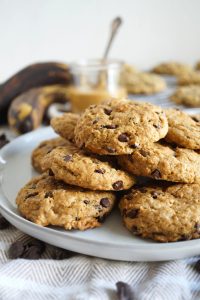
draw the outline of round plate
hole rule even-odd
[[[56,246],[66,249],[85,254],[109,259],[131,261],[156,261],[178,259],[199,254],[200,250],[200,240],[185,241],[174,243],[169,243],[161,244],[151,241],[135,237],[127,230],[123,226],[121,218],[118,210],[114,211],[107,219],[101,228],[94,229],[83,231],[66,231],[56,227],[42,227],[31,222],[20,216],[15,203],[16,196],[20,188],[37,173],[32,169],[30,159],[32,150],[43,140],[52,138],[56,136],[51,128],[43,128],[17,138],[3,148],[0,152],[0,177],[1,181],[0,194],[0,209],[3,216],[11,223],[20,230],[34,237]]]

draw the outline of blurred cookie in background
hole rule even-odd
[[[123,72],[122,70],[122,75],[121,79],[123,84],[127,90],[128,94],[143,94],[147,95],[157,93],[162,91],[166,89],[166,84],[164,80],[159,76],[145,72],[140,72],[136,70],[133,66],[125,64]]]
[[[191,107],[200,107],[200,85],[191,85],[187,86],[179,87],[175,92],[170,98],[171,100],[177,104],[182,104]]]
[[[193,70],[191,66],[190,65],[178,62],[166,62],[156,65],[152,70],[152,72],[155,73],[165,75],[171,75],[175,76],[183,74],[186,72],[189,72]]]

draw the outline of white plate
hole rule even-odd
[[[43,128],[15,139],[0,151],[0,174],[1,178],[0,199],[0,207],[2,215],[12,224],[22,231],[36,238],[57,246],[84,254],[110,259],[130,261],[157,261],[183,258],[189,256],[198,255],[200,252],[200,240],[185,241],[174,243],[169,243],[161,244],[139,238],[134,237],[123,227],[118,210],[114,211],[101,228],[93,229],[82,232],[78,231],[73,231],[69,232],[61,229],[42,227],[22,218],[17,210],[15,202],[16,195],[19,189],[32,177],[37,174],[33,170],[30,163],[31,150],[35,147],[43,140],[51,138],[55,136],[51,128]]]

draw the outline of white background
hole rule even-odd
[[[200,0],[195,0],[0,0],[0,81],[4,80],[14,72],[27,64],[38,61],[56,60],[69,62],[81,58],[92,58],[101,56],[107,40],[110,21],[119,14],[124,20],[123,26],[112,49],[111,56],[117,58],[121,58],[132,63],[141,68],[148,68],[159,61],[173,59],[193,63],[200,58]]]

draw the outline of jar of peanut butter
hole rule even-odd
[[[73,84],[68,88],[69,98],[72,107],[72,111],[76,113],[82,112],[87,107],[92,104],[98,104],[104,100],[108,99],[112,97],[118,98],[122,98],[126,97],[126,89],[122,85],[120,79],[120,75],[122,70],[123,64],[121,61],[115,60],[109,60],[105,61],[101,60],[81,60],[77,62],[70,65],[70,68],[73,80]]]

